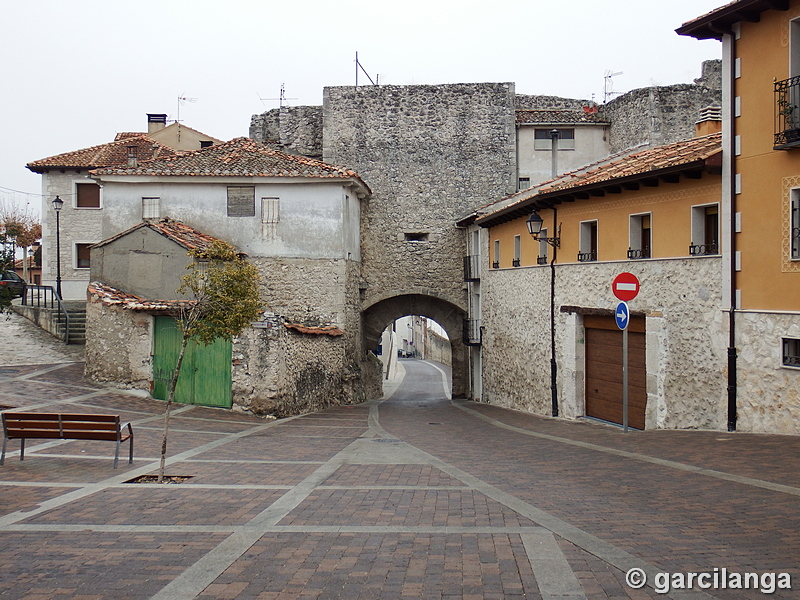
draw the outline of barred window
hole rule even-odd
[[[156,219],[160,217],[160,197],[142,197],[142,219]]]
[[[800,259],[800,190],[793,190],[792,193],[790,223],[790,234],[791,256],[792,259]]]
[[[279,198],[271,197],[264,197],[262,200],[262,223],[270,223],[274,224],[279,222]]]
[[[796,367],[800,368],[800,339],[790,338],[783,338],[782,342],[783,344],[783,353],[782,364],[785,366]]]

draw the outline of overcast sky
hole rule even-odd
[[[33,160],[112,141],[117,131],[146,131],[146,113],[168,113],[170,119],[178,118],[179,96],[197,99],[180,106],[180,119],[189,126],[222,140],[247,135],[251,116],[276,107],[282,83],[290,105],[320,105],[323,87],[355,84],[355,52],[370,75],[381,83],[402,85],[477,82],[515,82],[517,93],[554,95],[603,101],[605,74],[621,72],[612,79],[615,93],[648,86],[691,82],[701,74],[701,61],[721,57],[720,43],[677,36],[673,29],[727,2],[723,0],[604,0],[407,0],[398,3],[379,0],[224,0],[136,0],[1,0],[0,13],[3,30],[0,40],[0,79],[3,88],[0,116],[0,200],[38,207],[39,196],[11,193],[5,189],[41,194],[40,177],[24,167]]]

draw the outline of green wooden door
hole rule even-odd
[[[207,347],[190,340],[187,346],[175,394],[175,401],[182,403],[229,408],[232,404],[231,391],[231,341],[218,339]],[[170,317],[156,317],[154,328],[153,372],[154,376],[153,397],[166,401],[173,372],[179,355],[182,335],[174,319]]]

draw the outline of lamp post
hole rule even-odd
[[[64,203],[57,194],[57,196],[52,202],[56,217],[56,291],[60,300],[62,298],[61,281],[60,249],[60,226],[59,215]]]
[[[552,416],[557,417],[559,414],[558,399],[557,376],[557,367],[555,341],[555,269],[554,264],[556,259],[557,249],[560,248],[560,238],[558,235],[554,237],[541,237],[540,235],[543,223],[543,219],[534,210],[526,222],[527,227],[534,240],[544,241],[549,245],[553,247],[553,254],[550,264],[550,318],[551,340],[551,400]],[[553,211],[554,225],[556,218],[556,210],[554,206]]]

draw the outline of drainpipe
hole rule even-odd
[[[730,294],[729,309],[729,342],[727,350],[727,430],[735,432],[737,424],[737,358],[736,335],[737,283],[736,257],[737,247],[736,223],[737,205],[736,199],[735,118],[735,33],[723,36],[723,54],[727,67],[722,76],[727,79],[727,83],[723,80],[723,94],[728,93],[724,106],[729,118],[722,120],[727,126],[727,131],[723,135],[723,173],[726,177],[728,202],[730,209],[729,221],[728,225]]]
[[[558,176],[557,156],[558,146],[559,133],[557,129],[553,129],[550,131],[551,143],[551,178],[554,179]],[[555,220],[554,225],[555,227]]]
[[[553,254],[550,265],[550,310],[551,342],[551,395],[552,417],[559,417],[557,374],[556,347],[555,322],[555,263],[557,256],[557,244],[552,244]],[[553,217],[553,223],[554,239],[560,239],[560,232],[556,229],[557,217],[557,210],[554,205],[552,209]],[[554,137],[554,147],[556,142],[557,137]]]

